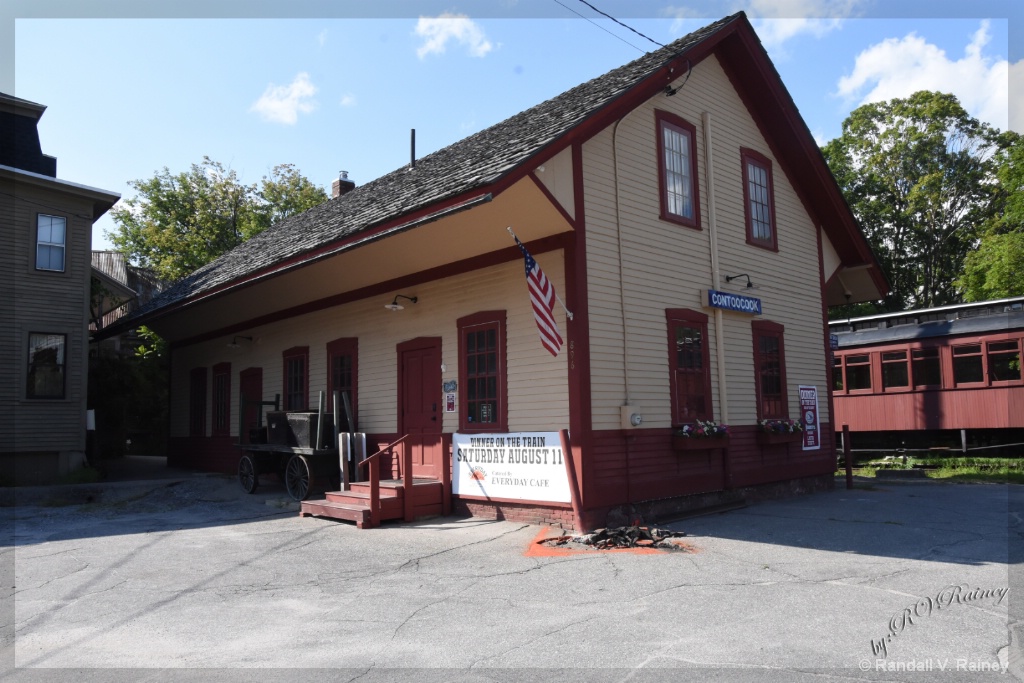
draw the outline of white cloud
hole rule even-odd
[[[728,4],[728,12],[746,11],[766,51],[781,51],[786,42],[798,36],[809,34],[819,39],[841,27],[843,19],[854,15],[858,7],[864,4],[864,0],[734,0]],[[685,21],[700,16],[699,12],[684,6],[669,6],[664,13],[677,19],[671,28],[673,33],[681,32]]]
[[[836,94],[852,102],[859,99],[859,105],[905,97],[921,90],[949,92],[955,95],[969,114],[1002,130],[1007,128],[1009,99],[1008,91],[1009,65],[1007,61],[985,56],[984,49],[990,39],[988,21],[983,21],[966,47],[961,59],[950,59],[942,49],[913,33],[901,38],[890,38],[866,49],[857,56],[852,73],[838,81]],[[1019,63],[1013,66],[1021,80],[1024,67]]]
[[[1008,129],[1024,135],[1024,59],[1009,66],[1008,75],[1009,86],[1008,121]]]
[[[345,94],[340,101],[340,105],[347,108],[352,107],[356,105],[356,99],[354,95],[350,94]]]
[[[324,29],[318,34],[317,39],[318,43],[321,48],[325,45],[328,33],[328,29]]]
[[[264,120],[277,123],[292,125],[296,123],[299,113],[308,113],[314,110],[317,103],[312,99],[318,89],[311,82],[308,73],[300,72],[288,86],[279,86],[271,83],[260,98],[250,107],[250,111],[258,112]]]
[[[444,54],[450,40],[460,43],[467,48],[471,56],[482,57],[492,50],[493,46],[480,27],[467,16],[448,13],[444,13],[438,17],[420,17],[415,29],[415,35],[424,38],[424,42],[417,50],[417,55],[421,60],[431,53]]]

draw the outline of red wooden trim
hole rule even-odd
[[[213,436],[229,436],[231,427],[231,363],[227,362],[221,362],[214,365],[212,369],[213,409],[212,418],[213,416],[212,433]],[[224,409],[226,417],[225,424],[219,428],[216,420],[218,409],[218,398],[223,398],[225,403]],[[227,375],[226,390],[224,397],[217,397],[217,377]]]
[[[590,354],[588,274],[586,258],[587,250],[586,210],[584,190],[582,144],[573,144],[572,152],[575,213],[577,217],[577,225],[573,235],[574,241],[567,245],[564,254],[566,277],[566,302],[574,314],[572,321],[567,321],[566,345],[568,372],[569,423],[572,451],[565,456],[574,458],[581,487],[581,505],[586,506],[589,486],[588,477],[592,476],[584,463],[588,463],[593,450],[592,429],[591,367]]]
[[[678,401],[676,340],[674,335],[676,322],[698,326],[701,330],[703,342],[702,347],[702,361],[704,378],[706,405],[705,414],[696,417],[697,419],[714,420],[711,377],[710,372],[710,360],[708,330],[708,317],[705,313],[688,309],[673,308],[665,310],[667,331],[670,377],[670,390],[671,420],[673,425],[677,426],[686,422],[680,415]]]
[[[283,410],[307,410],[309,406],[309,346],[297,346],[282,351],[282,389],[283,405],[281,406]],[[292,406],[288,405],[288,386],[289,382],[288,361],[300,357],[303,359],[303,387],[302,391],[304,405],[300,406]]]
[[[822,318],[822,328],[824,352],[826,399],[829,421],[834,423],[836,419],[834,410],[833,351],[831,347],[828,314],[828,307],[826,293],[826,283],[824,269],[823,242],[822,229],[816,221],[814,225],[816,238]],[[830,446],[833,459],[838,463],[836,457],[834,439]],[[823,443],[821,448],[825,448]]]
[[[171,347],[175,349],[202,342],[314,312],[379,295],[388,295],[396,290],[409,288],[426,283],[522,259],[523,255],[516,245],[503,249],[372,285],[340,294],[330,296],[246,320],[172,343]],[[531,254],[535,255],[565,248],[572,241],[573,233],[568,232],[525,243]]]
[[[574,458],[565,456],[564,460],[570,492],[571,503],[574,515],[574,528],[580,532],[590,531],[585,526],[584,518],[582,514],[582,503]],[[560,444],[562,448],[563,454],[571,454],[571,445],[568,430],[563,429],[559,431]]]
[[[353,419],[358,425],[358,338],[347,337],[333,340],[327,343],[326,347],[327,361],[327,412],[333,412],[333,391],[338,388],[333,386],[334,369],[332,365],[334,356],[347,355],[351,357],[352,386],[350,400]],[[342,409],[339,405],[339,415]]]
[[[781,404],[782,410],[780,416],[772,416],[768,419],[780,419],[787,418],[789,414],[788,405],[788,384],[785,360],[784,333],[784,325],[775,322],[766,320],[751,320],[753,347],[753,354],[755,377],[755,386],[757,405],[757,416],[759,420],[769,417],[762,414],[762,402],[760,377],[761,359],[758,340],[760,336],[773,336],[778,339],[779,351],[781,395]]]
[[[528,176],[545,196],[556,210],[560,213],[570,226],[575,227],[577,222],[565,209],[562,205],[546,186],[538,177],[535,172],[531,171]]]
[[[698,165],[697,160],[697,135],[695,126],[677,115],[660,109],[655,109],[658,174],[660,209],[660,219],[701,230]],[[673,129],[688,136],[690,155],[689,159],[691,187],[693,206],[693,217],[691,218],[669,212],[668,203],[664,149],[663,132],[665,127]]]
[[[459,383],[459,431],[468,433],[479,432],[508,432],[507,357],[507,312],[502,310],[480,312],[459,318],[456,323],[458,331]],[[498,382],[497,397],[499,402],[496,423],[476,424],[468,422],[468,374],[465,339],[466,328],[475,327],[488,328],[494,326],[497,330],[497,344]]]
[[[396,355],[398,382],[396,394],[397,400],[396,409],[398,432],[403,435],[400,440],[404,439],[407,433],[404,421],[403,407],[404,403],[405,381],[404,365],[401,360],[404,352],[425,349],[436,349],[438,360],[442,359],[443,342],[441,337],[419,337],[396,344]],[[438,402],[442,401],[441,390],[441,377],[440,362],[431,375],[436,383],[436,394]],[[442,447],[441,455],[440,471],[450,466],[448,455]],[[406,443],[403,447],[403,457],[406,451],[411,453],[411,447]],[[439,421],[438,426],[439,436],[443,431],[443,423]],[[406,464],[406,458],[402,458],[402,467]]]
[[[743,184],[743,195],[746,229],[746,240],[748,244],[773,251],[778,252],[778,230],[776,218],[772,163],[770,159],[757,151],[744,147],[740,148]],[[752,163],[766,171],[771,233],[771,241],[760,240],[755,238],[753,234],[753,218],[750,206],[749,181],[748,164]]]

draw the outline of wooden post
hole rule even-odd
[[[844,459],[846,471],[846,489],[853,489],[853,482],[852,463],[849,426],[845,423],[842,428],[843,438],[843,445]]]
[[[370,523],[373,528],[379,526],[380,520],[380,498],[379,483],[380,479],[378,458],[374,457],[369,461],[370,496],[369,500],[370,510]]]
[[[412,445],[409,443],[402,443],[402,471],[404,487],[403,506],[404,521],[411,522],[414,520],[412,503],[414,483],[412,473]],[[426,447],[425,443],[422,447]]]
[[[318,391],[318,411],[317,430],[315,442],[315,450],[321,450],[322,448],[323,425],[325,414],[325,393],[322,391]]]
[[[581,509],[581,499],[578,482],[576,476],[575,466],[572,454],[568,430],[562,429],[559,434],[570,490],[571,501],[575,522],[575,528],[578,533],[584,533],[589,530],[584,528],[584,524]]]

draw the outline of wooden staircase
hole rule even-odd
[[[370,482],[351,483],[348,491],[327,492],[324,499],[301,501],[301,517],[314,516],[353,521],[359,529],[376,527],[380,521],[399,519],[411,522],[414,518],[443,515],[443,483],[433,479],[414,479],[411,487],[407,487],[403,480],[380,480],[376,520],[371,503],[372,494]],[[406,512],[406,501],[409,497],[409,516]]]
[[[366,482],[352,482],[347,461],[343,458],[342,481],[342,491],[327,492],[324,499],[301,501],[300,517],[317,516],[354,521],[359,529],[377,527],[382,520],[400,519],[410,522],[419,517],[445,515],[451,511],[450,481],[427,478],[413,478],[412,472],[411,448],[404,448],[399,462],[403,479],[380,479],[380,457],[385,454],[392,455],[395,447],[407,439],[407,434],[359,463],[358,467],[368,469],[368,477]]]

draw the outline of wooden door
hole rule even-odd
[[[240,436],[240,443],[250,443],[250,430],[256,429],[259,419],[259,412],[262,408],[259,404],[262,400],[262,368],[248,368],[240,372],[240,384],[239,393],[241,401],[240,405],[243,406],[242,429]]]
[[[403,447],[412,449],[412,472],[414,477],[442,479],[442,469],[445,465],[442,448],[441,435],[442,431],[441,338],[420,338],[398,345],[399,381],[399,433],[408,435]]]

